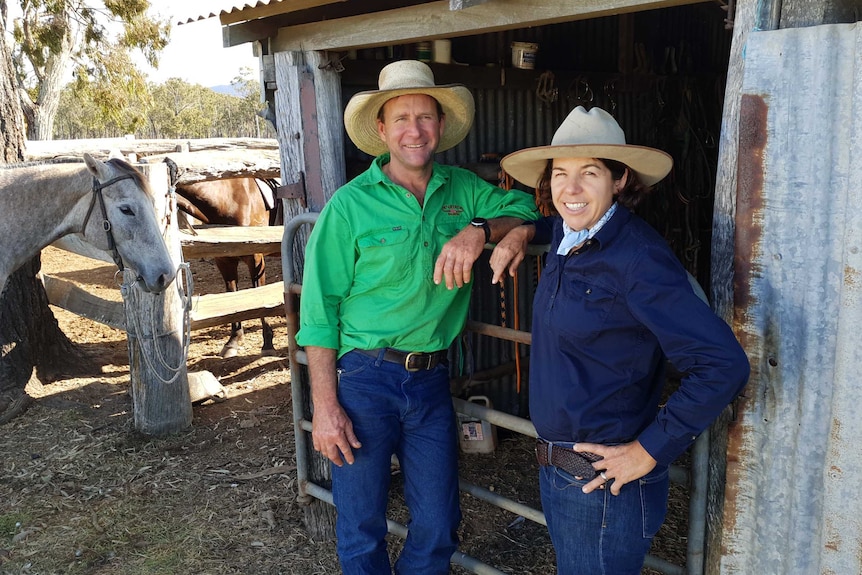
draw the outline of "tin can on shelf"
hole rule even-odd
[[[511,46],[512,58],[512,66],[521,69],[534,69],[539,46],[537,43],[519,42],[513,42]]]

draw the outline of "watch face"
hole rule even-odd
[[[474,226],[478,227],[482,227],[487,224],[487,219],[478,217],[477,218],[473,218],[470,223]]]

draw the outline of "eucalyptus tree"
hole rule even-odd
[[[75,80],[77,90],[93,92],[93,98],[106,114],[118,113],[129,95],[145,88],[145,81],[128,56],[133,51],[140,51],[151,66],[157,67],[159,54],[169,41],[170,26],[168,22],[148,15],[149,0],[18,0],[22,15],[15,19],[13,32],[16,47],[14,57],[22,109],[28,125],[28,138],[34,140],[51,139],[61,93],[71,74]]]

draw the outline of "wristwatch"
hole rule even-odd
[[[485,243],[489,243],[491,235],[491,230],[487,218],[476,217],[471,220],[470,225],[476,227],[480,227],[484,230],[485,238]]]

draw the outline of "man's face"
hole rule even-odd
[[[388,100],[383,107],[383,121],[377,120],[379,136],[389,149],[391,161],[409,169],[418,169],[426,167],[431,164],[445,126],[445,116],[438,115],[436,99],[423,94],[407,94]]]

